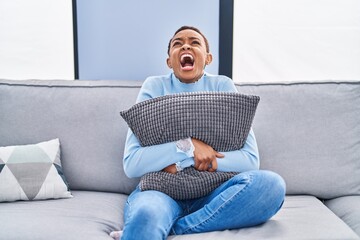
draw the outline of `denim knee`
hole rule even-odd
[[[252,201],[257,204],[255,208],[259,210],[263,208],[263,211],[253,211],[258,213],[261,215],[255,217],[259,223],[263,223],[269,219],[279,211],[284,201],[286,192],[286,185],[284,179],[278,174],[274,172],[266,170],[256,170],[242,173],[234,177],[233,184],[238,184],[243,185],[245,182],[246,186],[244,188],[245,192],[249,192],[246,195],[253,197]]]
[[[262,170],[261,172],[265,175],[266,175],[268,185],[272,192],[274,192],[274,194],[278,194],[279,198],[282,199],[280,198],[284,199],[286,192],[286,184],[283,178],[278,174],[274,172],[266,170]]]
[[[125,217],[125,224],[122,239],[166,239],[174,222],[181,213],[181,210],[175,201],[166,195],[162,193],[154,191],[147,191],[145,192],[139,192],[131,196],[125,208],[126,212]],[[141,231],[139,231],[139,226],[141,226]]]
[[[254,180],[261,186],[261,190],[262,194],[258,196],[264,199],[264,201],[259,201],[264,203],[264,207],[268,208],[268,216],[264,216],[264,221],[269,219],[279,211],[285,199],[286,189],[286,184],[283,178],[278,174],[274,172],[266,170],[259,170],[258,175],[259,181]]]

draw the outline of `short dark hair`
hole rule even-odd
[[[171,42],[174,36],[178,33],[184,30],[192,30],[200,34],[203,38],[205,42],[207,54],[208,53],[210,52],[209,44],[207,39],[203,33],[197,28],[192,26],[183,26],[181,27],[177,30],[176,31],[173,36],[170,40],[168,44],[168,52],[167,50],[168,56],[170,51]]]

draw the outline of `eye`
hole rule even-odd
[[[191,43],[194,45],[201,45],[199,41],[195,40]]]
[[[172,45],[173,47],[178,46],[182,45],[181,44],[179,41],[175,41]]]

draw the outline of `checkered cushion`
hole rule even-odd
[[[201,140],[211,146],[218,151],[228,151],[240,149],[244,144],[251,127],[252,122],[260,98],[257,96],[245,95],[238,93],[212,92],[199,92],[195,93],[185,93],[162,96],[145,101],[136,104],[128,110],[121,112],[121,115],[126,121],[133,132],[139,140],[142,146],[149,146],[178,140],[191,137]],[[152,190],[162,191],[177,200],[192,199],[202,197],[208,194],[223,183],[238,173],[234,172],[219,172],[197,171],[194,167],[189,167],[180,172],[173,174],[162,171],[145,174],[141,179],[140,184],[141,191]]]
[[[182,171],[175,174],[170,173],[162,171],[158,172],[154,172],[146,174],[141,178],[140,184],[140,188],[142,191],[151,190],[156,190],[165,193],[175,199],[180,200],[184,200],[193,199],[205,196],[229,179],[238,174],[239,173],[233,172],[217,172],[199,171],[192,167],[188,167]]]
[[[240,149],[244,144],[248,135],[257,106],[260,99],[258,96],[246,95],[238,93],[218,92],[197,92],[195,93],[183,93],[163,96],[144,101],[136,104],[129,109],[120,113],[138,139],[142,146],[150,146],[175,141],[186,138],[191,137],[201,140],[211,146],[218,151],[230,151],[236,149]]]

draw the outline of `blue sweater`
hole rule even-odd
[[[184,152],[178,150],[175,142],[167,143],[153,146],[141,147],[139,141],[129,128],[127,136],[124,153],[124,171],[128,177],[139,177],[150,172],[159,171],[172,164],[180,162],[182,168],[188,167],[194,164],[193,156],[189,158]],[[232,92],[236,92],[237,90],[232,80],[224,76],[205,74],[196,83],[183,83],[172,74],[167,75],[150,77],[145,80],[140,91],[136,102],[139,102],[160,96],[184,92],[215,91]],[[251,128],[244,147],[238,150],[226,152],[222,152],[226,157],[217,159],[218,163],[218,171],[232,171],[241,172],[259,169],[259,155],[255,136]]]

